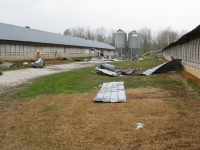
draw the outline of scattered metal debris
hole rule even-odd
[[[182,61],[182,59],[173,59],[172,57],[172,60],[168,62],[166,62],[158,66],[151,69],[149,69],[141,74],[142,75],[148,75],[158,73],[165,73],[171,71],[178,71],[183,69],[183,67],[181,63]]]
[[[116,67],[117,66],[115,66],[111,64],[102,64],[104,63],[101,64],[95,68],[98,72],[98,73],[102,74],[106,74],[112,76],[119,76],[121,72],[121,69]]]
[[[99,60],[103,61],[107,61],[107,58],[106,58],[102,56],[98,57],[93,57],[92,56],[91,61],[99,61]]]
[[[96,69],[98,73],[103,74],[105,74],[116,77],[116,76],[129,75],[139,70],[139,68],[126,70],[123,71],[119,68],[111,64],[105,64],[103,63],[101,64],[94,69]]]
[[[41,58],[40,58],[36,61],[32,61],[31,66],[33,66],[35,68],[44,68],[45,64],[43,59]]]
[[[103,83],[103,84],[100,90],[97,94],[95,98],[94,99],[95,102],[126,102],[126,94],[124,88],[124,82],[106,82],[108,83]]]
[[[9,68],[14,65],[13,64],[13,63],[9,61],[7,61],[3,62],[0,66],[0,68]]]
[[[131,69],[122,71],[121,74],[124,75],[129,75],[134,73],[141,69],[142,68],[137,68],[135,69]]]

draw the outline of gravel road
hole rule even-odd
[[[44,68],[35,68],[16,70],[2,72],[4,73],[1,75],[0,76],[0,94],[5,93],[7,90],[8,92],[10,88],[18,86],[24,84],[28,83],[30,80],[38,77],[57,73],[62,72],[79,69],[81,68],[93,66],[96,66],[101,63],[105,63],[106,62],[98,61],[90,61],[86,62],[76,62],[68,64],[55,65],[47,66]]]

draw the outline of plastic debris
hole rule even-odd
[[[136,127],[137,125],[136,130],[143,128],[145,125],[141,123],[137,123],[136,125]]]
[[[28,65],[28,62],[24,62],[23,65]]]

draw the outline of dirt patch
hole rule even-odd
[[[199,100],[194,98],[190,99],[187,94],[174,96],[174,92],[153,88],[140,88],[138,89],[134,89],[126,90],[127,99],[127,103],[96,103],[92,101],[98,91],[98,89],[90,93],[78,94],[68,94],[46,95],[42,95],[34,99],[27,99],[23,102],[19,102],[15,105],[11,106],[9,110],[5,110],[0,114],[1,118],[0,127],[0,149],[64,149],[107,149],[111,150],[122,149],[140,149],[144,150],[155,149],[200,149],[199,141],[200,139],[199,133],[200,129],[199,125],[200,121]],[[144,128],[139,130],[135,130],[137,122],[146,124]],[[189,106],[194,109],[188,109],[188,104],[185,100],[191,101]]]
[[[200,86],[200,79],[196,77],[188,72],[184,70],[181,71],[182,76],[185,81],[190,78],[192,81],[193,82],[197,84],[197,86]]]

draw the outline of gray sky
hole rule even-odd
[[[170,27],[174,30],[180,31],[185,30],[189,31],[197,27],[200,23],[200,0],[0,0],[0,22],[10,24],[21,26],[30,26],[31,28],[55,33],[59,33],[63,34],[65,29],[79,26],[84,27],[90,26],[91,29],[95,29],[99,27],[104,27],[108,30],[113,29],[121,29],[127,32],[140,29],[144,27],[150,28],[153,31],[158,31],[165,28]]]

